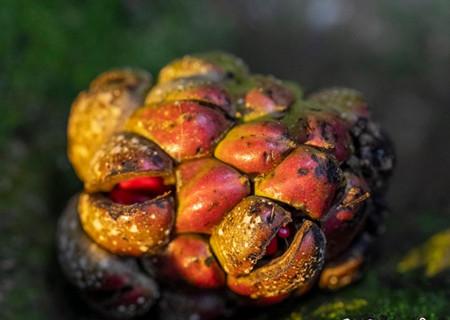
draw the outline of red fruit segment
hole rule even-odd
[[[167,154],[163,151],[154,143],[142,137],[132,133],[126,132],[121,132],[112,136],[96,153],[91,162],[89,177],[85,181],[85,187],[89,192],[110,191],[114,185],[123,181],[144,176],[153,176],[159,180],[161,176],[170,181],[172,174],[173,162]]]
[[[287,157],[269,174],[255,179],[255,193],[258,195],[281,201],[303,211],[311,217],[317,219],[323,215],[329,207],[341,182],[341,172],[334,158],[328,154],[307,146],[301,146],[297,148]]]
[[[236,275],[249,274],[256,264],[266,253],[268,245],[275,236],[280,227],[292,221],[290,213],[272,201],[261,197],[250,196],[245,198],[230,211],[213,231],[210,240],[211,245],[214,252],[221,265],[229,275]]]
[[[218,107],[231,116],[235,116],[235,109],[227,92],[219,85],[199,79],[181,79],[159,85],[154,87],[146,98],[146,104],[152,104],[170,101],[193,100],[211,104]]]
[[[349,246],[350,243],[359,232],[364,223],[366,216],[366,211],[364,205],[370,196],[368,186],[363,178],[351,172],[345,172],[345,178],[346,184],[344,193],[340,199],[322,219],[321,223],[323,231],[327,238],[327,257],[332,258],[336,256]]]
[[[177,232],[190,232],[209,233],[235,205],[250,193],[250,186],[247,178],[231,167],[217,160],[207,158],[186,162],[180,165],[177,169],[178,211],[176,223]]]
[[[252,271],[248,275],[238,276],[229,275],[227,282],[230,289],[238,294],[248,296],[254,299],[261,298],[275,297],[289,293],[303,286],[307,286],[316,279],[322,268],[324,261],[325,238],[319,228],[313,223],[309,221],[305,221],[296,234],[290,246],[284,254],[261,267]]]
[[[165,278],[171,281],[178,278],[183,280],[194,286],[202,288],[217,288],[225,285],[225,275],[221,268],[209,249],[209,242],[202,237],[195,235],[180,235],[171,241],[162,257],[158,258],[158,266]]]
[[[273,121],[263,121],[259,122],[247,123],[234,127],[218,145],[215,151],[215,156],[219,159],[233,166],[246,173],[252,174],[253,173],[265,173],[273,169],[294,146],[295,148],[295,143],[289,138],[287,130],[281,123]]]
[[[288,87],[283,86],[282,82],[272,77],[260,77],[255,77],[257,87],[249,90],[246,94],[244,99],[245,107],[244,115],[243,116],[245,121],[250,121],[263,116],[271,114],[274,115],[278,114],[284,111],[294,102],[295,97]]]
[[[78,207],[83,228],[90,237],[96,241],[99,245],[115,254],[139,256],[148,253],[154,253],[159,251],[169,240],[170,233],[175,219],[174,204],[172,196],[168,194],[149,200],[139,203],[135,203],[137,196],[129,195],[125,198],[118,199],[121,201],[134,203],[129,205],[114,202],[110,199],[100,194],[91,194],[83,193],[80,197]]]
[[[192,101],[178,101],[176,102],[169,102],[158,105],[149,105],[139,109],[132,115],[127,124],[128,129],[149,139],[156,143],[173,158],[179,161],[206,156],[211,154],[216,143],[225,132],[232,125],[222,112]]]
[[[313,110],[309,109],[300,117],[294,129],[294,134],[297,138],[299,143],[302,143],[331,151],[339,162],[347,160],[351,152],[351,138],[349,134],[349,124],[339,117],[337,113],[330,111]]]

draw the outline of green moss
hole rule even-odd
[[[354,313],[356,311],[360,310],[368,305],[367,301],[363,299],[355,299],[347,301],[342,301],[340,300],[325,304],[319,307],[314,311],[312,315],[317,318],[330,319],[339,319],[346,316],[350,313]]]

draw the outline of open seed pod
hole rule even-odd
[[[200,320],[229,315],[233,305],[247,304],[261,306],[277,303],[289,297],[299,298],[315,286],[329,290],[341,288],[360,278],[371,244],[380,229],[385,208],[383,196],[395,160],[388,139],[371,120],[366,100],[355,90],[338,88],[322,90],[304,99],[298,86],[269,76],[252,75],[241,59],[222,53],[184,56],[162,68],[154,87],[150,89],[150,76],[144,72],[125,69],[105,73],[93,81],[89,89],[79,95],[72,107],[68,131],[68,150],[70,159],[84,185],[84,190],[74,199],[61,217],[58,232],[58,247],[61,265],[67,277],[91,306],[110,317],[131,318],[145,313],[153,306],[169,319],[184,319],[188,315]]]

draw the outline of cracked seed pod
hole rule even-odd
[[[61,218],[58,230],[58,248],[63,271],[94,308],[114,318],[129,318],[145,313],[155,304],[162,313],[172,312],[166,318],[181,319],[187,314],[198,319],[209,319],[230,314],[230,306],[248,304],[261,306],[276,303],[288,297],[302,296],[314,286],[334,290],[356,281],[360,276],[372,242],[379,232],[385,210],[384,193],[395,159],[389,141],[370,117],[367,103],[361,94],[351,89],[337,88],[322,90],[304,99],[298,86],[269,76],[252,75],[241,60],[223,53],[184,56],[162,68],[154,87],[150,89],[150,77],[145,72],[126,69],[105,73],[93,82],[88,91],[81,93],[73,105],[68,127],[68,147],[69,157],[85,188]]]

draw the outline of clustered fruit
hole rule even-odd
[[[325,89],[304,97],[298,85],[268,76],[251,74],[240,59],[224,53],[210,53],[183,57],[170,63],[161,70],[154,87],[147,72],[122,68],[101,74],[73,102],[68,127],[68,152],[71,163],[84,184],[84,191],[72,199],[60,220],[58,230],[59,261],[65,274],[91,306],[110,317],[129,318],[148,312],[153,306],[172,319],[210,319],[228,314],[232,305],[266,305],[303,295],[314,286],[331,290],[343,287],[359,278],[370,246],[379,231],[385,209],[383,196],[394,161],[389,141],[370,118],[366,100],[355,90],[340,88]]]

